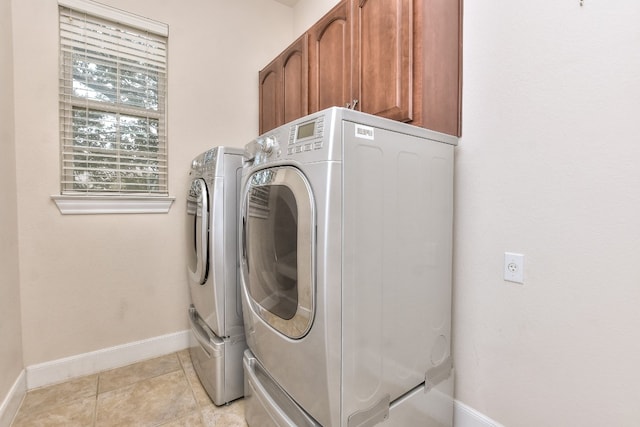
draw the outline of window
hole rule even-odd
[[[86,0],[59,0],[60,46],[61,197],[54,197],[55,201],[72,199],[77,206],[78,197],[95,201],[102,199],[125,201],[164,198],[168,197],[166,121],[167,29],[166,25]]]

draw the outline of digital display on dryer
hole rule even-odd
[[[300,139],[307,138],[313,136],[314,136],[315,130],[315,122],[308,122],[310,123],[303,124],[298,126],[297,130],[296,139]]]

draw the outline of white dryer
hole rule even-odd
[[[191,328],[190,354],[196,373],[213,402],[218,406],[243,396],[243,381],[242,354],[246,347],[239,290],[239,283],[237,250],[239,188],[242,164],[242,150],[225,147],[216,147],[201,154],[193,160],[190,173],[191,181],[187,202],[187,226],[189,262],[188,269],[188,279],[191,298],[189,313]]]
[[[453,196],[453,157],[456,138],[413,126],[341,108],[330,108],[277,128],[245,146],[246,165],[242,174],[240,251],[243,308],[248,347],[244,357],[246,418],[250,427],[284,426],[362,427],[375,425],[408,427],[451,426],[453,415],[453,382],[451,352],[451,288]]]

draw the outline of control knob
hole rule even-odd
[[[277,144],[275,137],[271,136],[268,136],[263,139],[258,139],[258,143],[260,146],[262,151],[267,154],[271,154],[274,148]]]

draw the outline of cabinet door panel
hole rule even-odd
[[[259,73],[259,132],[260,134],[276,127],[280,124],[281,120],[280,115],[279,84],[278,61],[274,61]]]
[[[413,97],[413,0],[358,0],[356,26],[359,51],[358,79],[359,83],[359,107],[362,111],[401,121],[412,121]]]
[[[417,77],[416,86],[417,95],[414,104],[415,117],[413,124],[456,136],[461,136],[462,35],[462,15],[463,5],[462,0],[425,0],[416,2],[415,27],[416,33],[421,35],[416,38],[414,72]]]
[[[351,70],[352,66],[351,53],[351,29],[349,1],[342,1],[309,30],[309,62],[310,66],[309,73],[309,113],[333,106],[344,106],[351,100]]]
[[[307,52],[308,38],[306,34],[295,42],[282,54],[283,92],[284,103],[283,108],[283,124],[308,114],[308,65]]]

